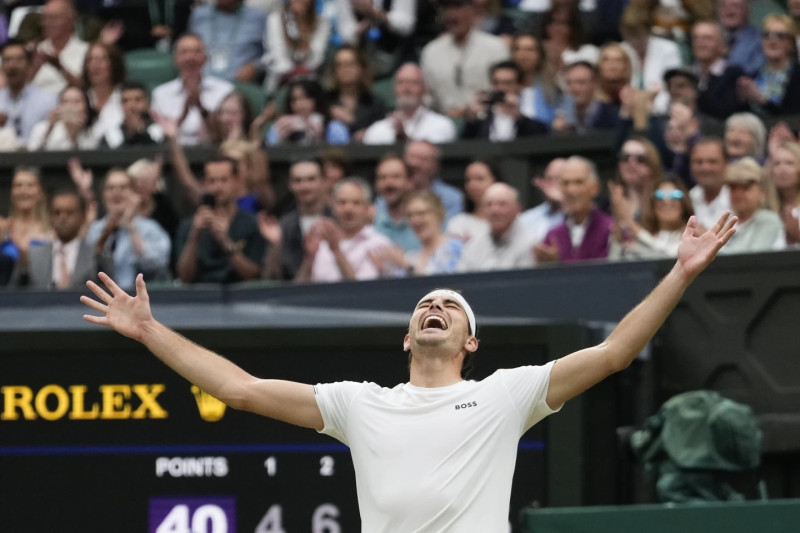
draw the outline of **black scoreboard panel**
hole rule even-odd
[[[347,447],[327,436],[225,407],[164,366],[138,344],[105,331],[36,334],[3,334],[0,356],[0,528],[11,532],[88,531],[172,533],[331,533],[360,531],[353,467]],[[369,380],[389,387],[407,380],[407,356],[401,351],[403,329],[350,327],[330,329],[187,331],[187,336],[222,353],[255,375],[314,383],[341,380]],[[542,363],[580,346],[586,330],[575,326],[526,326],[484,326],[474,378],[481,378],[502,367]],[[509,519],[513,524],[520,509],[534,500],[546,501],[546,422],[529,430],[520,443]]]

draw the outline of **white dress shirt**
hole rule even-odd
[[[403,128],[408,139],[415,140],[424,140],[435,144],[455,141],[457,135],[454,124],[448,117],[434,112],[424,107],[420,107],[411,118],[403,121]],[[390,117],[374,123],[367,129],[363,138],[363,144],[393,144],[398,140],[394,120]]]
[[[698,222],[707,229],[713,227],[725,211],[731,210],[730,199],[730,195],[728,187],[724,185],[717,196],[710,202],[706,202],[704,191],[699,185],[695,185],[689,192],[689,194]]]
[[[73,35],[58,56],[61,65],[71,74],[77,77],[82,75],[84,60],[89,48],[89,44],[79,39]],[[67,86],[67,80],[55,67],[48,63],[44,63],[39,69],[32,81],[32,85],[57,95]],[[37,50],[51,56],[56,54],[51,41],[48,39],[43,41],[38,45]]]
[[[170,118],[179,119],[183,113],[186,102],[186,93],[183,83],[180,77],[154,88],[152,95],[152,108],[160,115]],[[200,100],[205,110],[211,113],[217,110],[222,101],[235,88],[232,84],[225,80],[211,76],[204,76],[201,81]],[[195,145],[200,143],[204,124],[202,116],[198,108],[194,107],[188,113],[179,130],[178,142],[183,145]]]

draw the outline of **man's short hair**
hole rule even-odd
[[[584,164],[587,168],[589,172],[589,177],[593,180],[598,182],[600,181],[598,172],[595,163],[589,159],[583,156],[573,155],[566,160],[566,164],[575,163],[580,163]]]
[[[593,77],[596,77],[597,73],[597,69],[596,66],[589,62],[584,60],[579,60],[581,61],[576,61],[570,64],[565,67],[565,74],[567,74],[576,68],[585,68],[591,71]]]
[[[524,74],[521,68],[517,64],[517,63],[511,60],[506,60],[495,63],[491,66],[489,70],[489,74],[490,80],[494,74],[498,70],[513,70],[516,74],[517,82],[522,84],[524,80]]]
[[[144,92],[149,101],[150,96],[149,92],[146,86],[142,83],[137,80],[124,80],[120,85],[120,93],[127,91],[138,90]]]
[[[86,200],[75,187],[64,186],[56,190],[51,195],[49,204],[51,208],[55,199],[62,196],[72,196],[78,199],[79,208],[83,214],[86,214],[87,208],[87,204]]]
[[[234,159],[228,156],[221,154],[216,154],[206,161],[204,165],[204,168],[211,164],[224,163],[229,163],[232,168],[232,173],[234,176],[238,174],[238,162]]]
[[[719,149],[724,159],[726,155],[726,151],[724,142],[722,138],[715,136],[705,136],[698,139],[692,146],[689,152],[690,158],[693,151],[700,146],[707,145],[716,145]]]
[[[383,155],[378,161],[375,167],[376,171],[385,161],[395,160],[399,161],[402,165],[405,173],[407,177],[410,177],[412,172],[402,155],[396,152],[390,152]]]
[[[23,41],[16,39],[10,39],[0,47],[0,56],[4,53],[6,49],[15,47],[19,47],[23,49],[26,58],[29,62],[33,56],[31,52]]]
[[[370,204],[372,201],[372,189],[369,183],[365,179],[358,176],[349,176],[338,181],[334,186],[332,190],[332,197],[335,199],[340,189],[344,186],[350,184],[359,187],[362,191],[364,199],[366,204]]]
[[[290,169],[296,165],[304,163],[308,163],[316,165],[319,169],[321,173],[323,164],[320,158],[315,156],[304,155],[293,158],[290,160],[289,169]]]

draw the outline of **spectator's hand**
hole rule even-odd
[[[326,218],[319,221],[322,237],[327,241],[331,249],[334,253],[338,251],[341,240],[343,240],[344,234],[337,224],[331,219]]]
[[[787,142],[797,142],[797,138],[789,127],[783,120],[777,123],[770,129],[768,141],[768,150],[770,157],[774,156],[777,149]]]
[[[198,231],[204,229],[210,229],[214,215],[213,210],[209,206],[201,205],[196,211],[193,217],[193,229]]]
[[[250,136],[252,140],[261,143],[262,132],[263,128],[274,118],[277,113],[274,103],[269,103],[263,110],[252,122],[250,128]]]
[[[800,243],[800,209],[793,206],[787,206],[782,210],[781,214],[786,233],[787,243],[792,244]]]
[[[738,96],[742,100],[759,104],[763,104],[767,102],[767,100],[763,95],[753,79],[742,76],[738,79],[736,84],[736,88]]]
[[[562,110],[556,110],[554,119],[551,124],[551,129],[556,132],[565,132],[571,130],[571,125],[567,120],[565,112]]]
[[[123,22],[119,20],[113,20],[106,23],[100,31],[99,40],[101,42],[108,45],[115,45],[125,32],[125,26]]]
[[[140,194],[132,192],[129,195],[128,203],[126,207],[119,217],[119,226],[127,229],[131,229],[132,220],[136,215],[141,204],[142,198]]]
[[[484,90],[478,91],[471,97],[466,109],[465,118],[471,120],[477,119],[485,116],[488,106],[486,105],[486,101],[489,97],[489,93]]]
[[[60,58],[56,55],[52,55],[44,54],[44,58],[45,62],[51,64],[57,71],[63,71],[63,67],[60,61]]]
[[[548,202],[559,205],[563,199],[563,191],[559,184],[552,180],[547,180],[540,176],[536,176],[531,179],[531,184],[542,192]]]
[[[277,219],[273,216],[268,214],[264,211],[259,211],[257,216],[259,229],[262,236],[273,246],[280,246],[282,239],[282,231]]]
[[[350,125],[354,120],[354,113],[345,107],[340,105],[335,105],[330,107],[331,117],[344,123]]]
[[[610,205],[612,214],[617,222],[623,226],[628,225],[633,217],[633,208],[631,200],[625,195],[624,187],[620,184],[609,180],[608,185]]]
[[[210,229],[212,234],[220,244],[226,244],[229,240],[229,230],[230,222],[228,218],[223,216],[212,215],[210,221]]]
[[[409,267],[402,249],[393,245],[386,245],[371,250],[367,253],[369,258],[381,273],[386,274],[392,270],[398,268],[405,270]]]
[[[8,120],[8,115],[5,113],[0,112],[0,128],[4,127]]]
[[[157,25],[152,28],[151,32],[151,36],[157,39],[161,39],[166,37],[170,37],[172,34],[172,29],[165,25]]]
[[[317,222],[309,231],[304,238],[304,250],[307,258],[312,261],[316,255],[323,238]]]
[[[634,101],[636,90],[629,84],[623,87],[619,92],[620,106],[619,116],[624,119],[630,118],[632,115],[632,110],[634,105]]]
[[[177,119],[172,118],[161,115],[152,109],[150,113],[152,118],[160,127],[168,139],[172,140],[177,138],[179,131],[179,123]]]
[[[294,115],[283,115],[277,119],[275,125],[279,140],[282,141],[286,140],[292,133],[298,129],[298,117]]]
[[[550,263],[559,261],[558,247],[556,244],[548,245],[544,243],[541,243],[534,246],[532,250],[536,263]]]
[[[92,193],[93,181],[93,174],[91,170],[82,167],[80,160],[76,157],[73,157],[68,160],[68,170],[70,177],[80,192],[82,196],[86,197],[88,193]]]
[[[246,82],[253,82],[256,78],[258,73],[257,69],[255,65],[251,63],[243,66],[238,69],[235,77],[237,81]]]

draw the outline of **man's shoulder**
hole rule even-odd
[[[479,29],[473,29],[470,38],[479,46],[476,48],[484,52],[500,52],[505,56],[509,56],[508,47],[503,39],[495,35]]]
[[[182,82],[179,77],[156,86],[152,92],[153,101],[160,98],[168,98],[172,97],[182,89]]]

